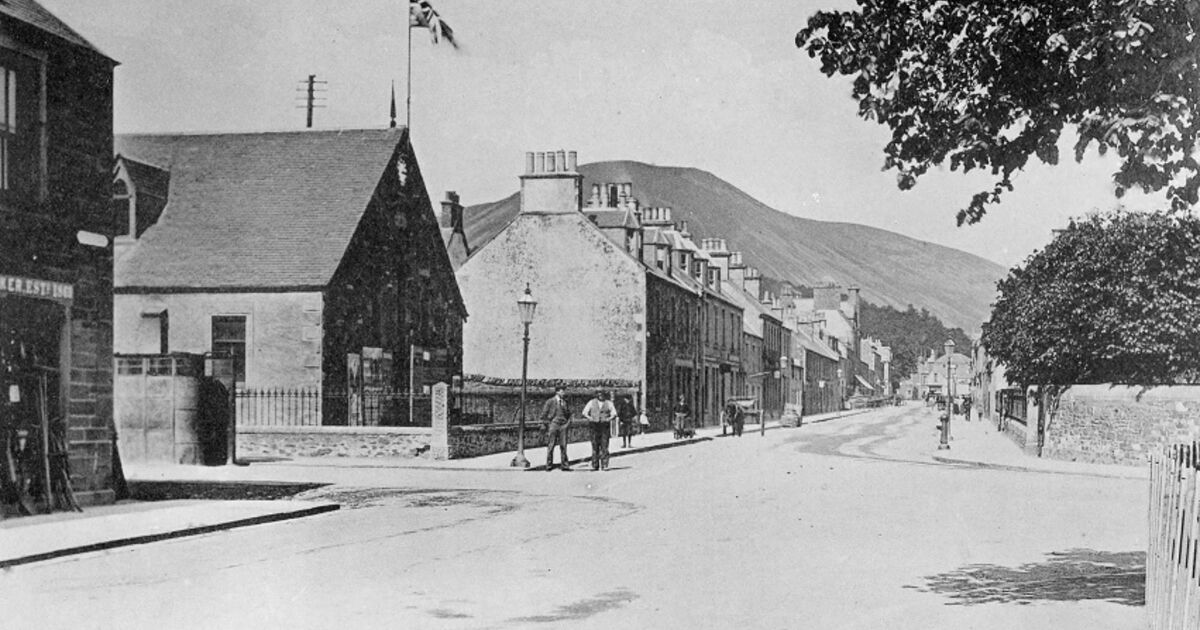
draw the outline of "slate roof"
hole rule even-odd
[[[0,0],[0,14],[10,17],[33,26],[41,30],[71,43],[85,48],[111,60],[81,35],[62,21],[57,17],[34,0]]]
[[[116,264],[116,287],[221,289],[325,286],[331,279],[387,165],[403,138],[403,128],[391,129],[183,135],[120,135],[115,138],[116,154],[163,168],[170,172],[168,203],[161,217]]]
[[[798,339],[800,343],[806,350],[833,360],[839,360],[840,356],[825,344],[814,337],[806,330],[801,326],[797,326],[792,332],[794,338]]]
[[[590,219],[596,225],[601,228],[615,228],[636,229],[640,227],[636,218],[629,209],[616,209],[606,208],[602,209],[584,208],[581,212]]]

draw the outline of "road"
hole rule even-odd
[[[1144,627],[1145,481],[981,469],[933,462],[914,445],[937,440],[931,411],[913,406],[885,409],[828,422],[616,458],[609,472],[481,472],[375,469],[338,471],[338,484],[309,494],[344,501],[344,509],[321,516],[133,547],[14,568],[0,575],[0,599],[5,627],[78,628],[781,628],[1128,629]]]

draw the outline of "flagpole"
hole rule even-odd
[[[411,139],[411,88],[412,66],[412,6],[410,1],[407,6],[406,18],[407,34],[407,46],[408,50],[407,59],[407,69],[406,110],[406,129],[409,133]]]

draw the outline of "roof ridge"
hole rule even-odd
[[[402,125],[394,127],[383,126],[377,127],[358,127],[307,129],[283,129],[248,131],[188,131],[166,132],[138,132],[116,133],[115,136],[124,138],[141,137],[199,137],[222,136],[239,136],[304,134],[317,135],[362,132],[389,132],[394,131],[398,133],[407,129]]]

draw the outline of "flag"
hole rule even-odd
[[[419,27],[429,29],[434,43],[438,43],[440,39],[444,39],[457,49],[458,45],[454,39],[451,27],[443,21],[428,0],[409,0],[410,14],[410,28]]]

